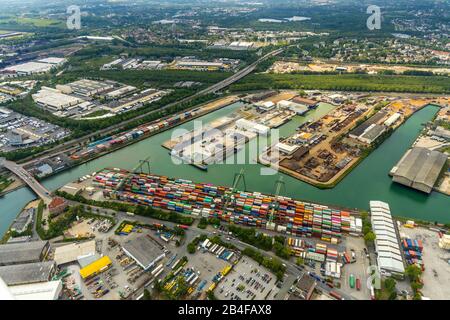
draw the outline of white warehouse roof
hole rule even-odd
[[[57,300],[62,290],[62,282],[59,280],[55,281],[52,281],[41,283],[13,286],[8,287],[9,291],[14,297],[17,300]]]
[[[403,273],[405,270],[399,244],[398,237],[388,204],[380,201],[370,201],[371,221],[373,230],[376,236],[375,243],[377,254],[378,267],[382,273]]]

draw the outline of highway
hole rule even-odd
[[[168,109],[179,104],[188,102],[200,96],[219,91],[236,82],[254,71],[258,64],[270,57],[280,54],[285,49],[281,48],[268,53],[258,59],[258,60],[224,80],[183,99],[168,104],[158,109],[149,111],[133,118],[107,128],[99,130],[79,138],[62,143],[50,149],[34,155],[29,158],[23,165],[27,165],[37,160],[36,157],[44,156],[47,158],[55,155],[64,151],[72,149],[85,142],[89,139],[98,135],[102,136],[110,134],[125,127],[136,120],[144,118],[148,116]]]
[[[9,170],[17,176],[33,190],[38,196],[40,198],[46,203],[51,202],[51,193],[42,185],[26,170],[22,166],[15,163],[7,160],[3,158],[0,158],[0,167],[2,166]]]

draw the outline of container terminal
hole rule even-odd
[[[256,192],[246,192],[205,183],[195,183],[189,180],[181,179],[174,179],[163,176],[133,173],[117,168],[110,168],[99,172],[93,177],[90,192],[95,199],[100,195],[103,199],[111,199],[173,211],[194,216],[209,218],[218,218],[223,221],[276,231],[286,234],[299,235],[319,238],[330,243],[338,243],[343,233],[362,233],[362,223],[357,212],[296,200],[281,196],[273,196]]]

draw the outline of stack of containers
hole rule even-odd
[[[337,250],[330,248],[327,249],[327,255],[326,253],[327,257],[327,261],[337,262],[338,257],[338,253]]]
[[[327,252],[327,245],[321,243],[317,243],[316,245],[315,252],[318,253],[325,255]]]
[[[282,196],[274,197],[256,192],[252,193],[239,191],[233,192],[230,188],[214,186],[210,184],[194,183],[188,180],[180,179],[170,179],[166,177],[142,174],[133,174],[129,180],[124,183],[124,190],[119,193],[119,199],[143,205],[148,205],[181,213],[205,217],[216,217],[227,222],[265,228],[270,214],[274,210],[274,222],[279,225],[277,229],[290,235],[313,236],[329,242],[336,243],[342,231],[349,232],[353,229],[358,230],[359,223],[348,212],[329,208],[325,206],[298,201]],[[108,169],[96,175],[95,184],[107,190],[113,190],[129,173],[119,169]],[[223,205],[228,202],[227,208]],[[356,228],[351,228],[352,224]]]

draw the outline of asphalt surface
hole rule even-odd
[[[26,170],[22,166],[7,160],[0,161],[0,162],[5,168],[6,168],[17,176],[25,183],[42,199],[47,202],[51,199],[50,192],[43,186]]]

